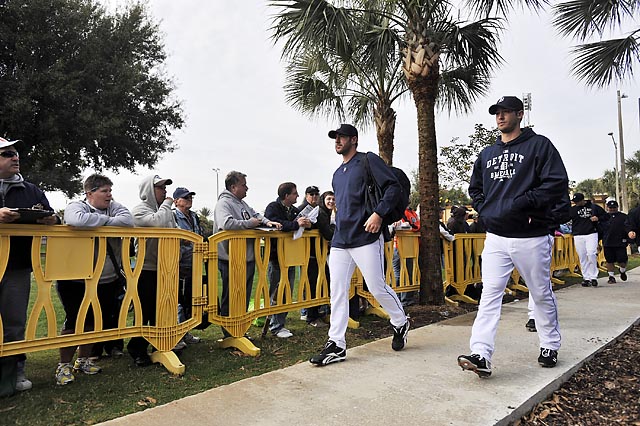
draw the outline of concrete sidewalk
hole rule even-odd
[[[606,278],[599,279],[600,287],[584,288],[578,285],[557,291],[563,340],[557,367],[550,369],[541,368],[537,363],[539,352],[537,334],[526,332],[527,300],[510,303],[503,306],[493,362],[493,375],[487,379],[479,379],[474,373],[461,371],[456,362],[457,355],[468,353],[468,344],[474,313],[410,331],[408,346],[401,352],[391,351],[389,338],[347,350],[347,361],[320,368],[304,363],[217,388],[164,405],[103,423],[107,425],[122,425],[151,426],[197,422],[206,425],[397,425],[505,425],[521,416],[562,384],[587,360],[608,343],[615,339],[640,319],[640,275],[631,271],[628,281],[612,285],[606,284]]]

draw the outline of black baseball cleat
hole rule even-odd
[[[475,373],[481,378],[486,378],[492,375],[491,366],[491,362],[477,354],[472,354],[470,355],[461,355],[457,358],[458,364],[463,370],[471,371]]]
[[[598,285],[598,281],[596,279],[592,279],[591,281],[591,285],[594,287],[597,287]]]
[[[615,280],[614,276],[609,276],[607,283],[610,284],[615,284],[616,282],[616,278]]]
[[[405,324],[399,327],[393,326],[394,334],[392,341],[392,349],[396,351],[402,350],[407,342],[408,338],[408,333],[410,326],[410,322],[407,317]]]
[[[525,326],[528,331],[531,332],[535,332],[537,331],[535,323],[535,321],[532,317],[532,319],[529,319]]]
[[[320,353],[310,358],[310,363],[320,366],[324,366],[331,363],[344,361],[346,358],[346,349],[338,347],[336,343],[329,339]]]
[[[591,286],[591,282],[589,280],[585,280],[580,284],[584,287],[589,287]]]
[[[555,367],[557,363],[557,357],[558,353],[556,350],[541,348],[539,357],[538,362],[542,367],[549,368]]]
[[[620,277],[622,281],[626,281],[627,280],[627,276],[626,271],[620,273]]]

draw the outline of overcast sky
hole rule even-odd
[[[224,190],[224,178],[230,170],[246,172],[249,189],[246,201],[258,211],[263,211],[268,203],[276,198],[278,184],[287,181],[295,182],[301,195],[308,185],[318,185],[321,191],[330,189],[332,174],[341,161],[326,133],[340,124],[334,120],[307,118],[291,108],[284,100],[284,66],[280,59],[280,49],[269,40],[272,10],[263,0],[223,1],[179,0],[150,0],[148,4],[150,13],[164,35],[167,54],[166,71],[175,81],[177,97],[183,102],[186,125],[172,136],[179,149],[163,157],[153,171],[141,168],[135,173],[108,174],[114,181],[114,198],[131,208],[139,202],[138,183],[145,175],[156,174],[175,181],[168,189],[170,196],[176,186],[185,186],[197,193],[193,208],[214,207],[217,189],[215,168],[219,169],[219,191]],[[560,38],[551,26],[550,15],[525,12],[510,20],[500,49],[506,64],[495,73],[489,95],[477,102],[472,113],[464,117],[438,113],[436,126],[439,147],[447,144],[455,137],[467,140],[477,122],[488,128],[495,127],[494,117],[488,114],[487,108],[501,96],[531,93],[532,105],[530,121],[535,131],[550,138],[562,155],[571,180],[578,181],[601,176],[603,171],[614,167],[614,148],[608,132],[613,132],[619,143],[616,89],[620,89],[629,97],[622,100],[625,151],[627,158],[640,148],[639,100],[640,88],[636,83],[602,90],[588,89],[570,75],[568,54],[571,42]],[[397,119],[395,138],[394,164],[408,172],[417,168],[417,126],[414,102],[409,97],[396,105]],[[360,132],[359,150],[378,152],[374,129]],[[61,194],[48,193],[53,209],[63,208],[68,201]],[[112,6],[124,4],[122,0],[103,0]]]

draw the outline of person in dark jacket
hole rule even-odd
[[[575,193],[572,199],[573,205],[570,210],[570,217],[572,221],[572,233],[574,237],[575,247],[579,258],[583,280],[582,286],[587,287],[591,286],[597,287],[598,283],[597,278],[598,274],[597,261],[597,250],[599,237],[598,226],[602,227],[608,219],[607,213],[599,206],[586,199],[582,193]]]
[[[489,113],[495,115],[497,126],[501,134],[495,144],[484,149],[474,164],[469,190],[475,208],[487,229],[487,233],[482,256],[483,291],[470,340],[471,355],[460,355],[457,360],[461,369],[473,371],[480,377],[489,377],[492,372],[491,359],[494,351],[497,328],[500,317],[502,297],[510,276],[515,266],[524,278],[533,299],[540,351],[538,362],[542,367],[554,367],[557,362],[557,356],[561,343],[556,299],[553,293],[550,278],[553,238],[549,231],[554,219],[552,210],[563,198],[568,191],[568,177],[560,155],[549,139],[536,133],[530,128],[521,128],[520,124],[524,114],[523,102],[515,96],[504,96],[489,108]]]
[[[450,233],[454,235],[460,233],[470,233],[470,227],[467,221],[468,209],[463,206],[453,206],[451,209],[451,216],[447,222],[447,227]]]
[[[628,257],[626,248],[628,244],[628,237],[626,227],[627,215],[618,210],[618,204],[616,200],[611,200],[606,203],[609,217],[607,229],[602,240],[604,254],[609,278],[607,283],[612,284],[616,283],[614,275],[616,262],[618,264],[622,281],[627,281],[626,266],[628,261]]]
[[[31,251],[32,243],[32,237],[18,237],[12,236],[10,240],[10,250],[5,272],[0,281],[0,314],[3,324],[3,342],[23,341],[25,332],[27,311],[30,292],[30,282],[32,267]],[[52,225],[60,223],[59,217],[55,216],[43,191],[33,184],[24,180],[20,172],[20,157],[15,145],[19,140],[10,141],[0,137],[0,224],[19,222],[22,215],[12,209],[19,208],[32,208],[51,211],[51,215],[35,221],[45,225]],[[19,391],[31,390],[32,384],[25,376],[24,368],[26,356],[18,356],[4,357],[0,360],[3,365],[11,364],[14,368],[8,368],[14,371],[17,367],[17,380],[13,388]]]
[[[282,231],[295,231],[301,227],[310,228],[311,224],[308,218],[304,217],[298,217],[299,211],[294,205],[299,195],[295,184],[291,182],[286,182],[279,185],[278,192],[278,198],[266,207],[264,216],[270,221],[280,223]],[[268,276],[270,285],[271,305],[277,304],[277,296],[281,274],[280,264],[278,259],[277,246],[277,239],[271,239],[270,255],[268,267]],[[269,329],[276,336],[282,338],[288,338],[294,335],[285,327],[287,312],[271,315],[270,320]],[[292,286],[295,280],[295,267],[288,267],[288,279]]]
[[[472,217],[473,221],[473,222],[469,227],[469,233],[486,233],[486,229],[482,223],[482,222],[477,213],[474,213]]]

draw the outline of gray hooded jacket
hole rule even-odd
[[[250,224],[250,219],[255,217],[260,220],[262,224],[266,225],[270,221],[259,213],[255,212],[248,204],[234,195],[229,191],[225,189],[219,196],[214,211],[214,232],[218,232],[224,230],[234,230],[251,229]],[[229,261],[228,248],[228,241],[218,243],[219,259],[225,260]],[[255,261],[254,248],[254,239],[247,239],[247,261]]]
[[[159,206],[155,197],[154,184],[153,185],[154,176],[147,176],[139,185],[139,195],[142,202],[134,207],[132,211],[135,226],[140,227],[153,227],[176,228],[174,216],[171,208],[172,202],[168,200],[164,200]],[[146,253],[143,266],[143,270],[157,270],[158,256],[158,239],[147,239],[146,246]],[[136,252],[138,252],[138,243],[136,240]]]

